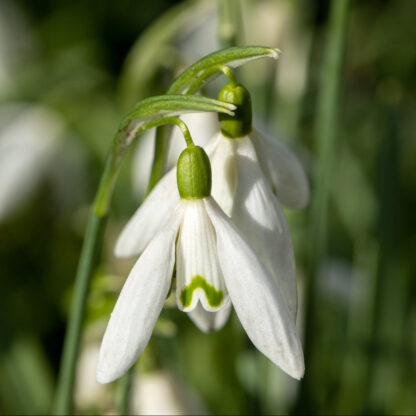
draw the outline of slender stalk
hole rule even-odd
[[[115,406],[117,411],[119,415],[130,415],[130,399],[134,366],[129,369],[129,370],[119,381],[117,385],[116,398],[116,402]]]
[[[87,296],[89,289],[92,272],[97,264],[101,248],[106,223],[107,215],[101,216],[97,216],[93,210],[90,214],[85,238],[78,267],[78,271],[75,279],[74,292],[71,305],[66,335],[65,336],[61,366],[53,411],[53,415],[61,415],[71,413],[72,401],[76,368],[76,363],[79,351],[82,325],[85,311]]]
[[[74,291],[71,303],[67,327],[64,342],[60,369],[53,407],[53,415],[71,414],[76,371],[76,365],[80,347],[82,327],[86,308],[86,303],[93,271],[98,263],[102,245],[111,198],[123,152],[119,148],[119,136],[125,133],[128,127],[128,122],[115,134],[112,146],[108,155],[92,209],[90,213],[74,284]]]
[[[343,67],[349,0],[331,0],[326,52],[321,79],[321,85],[318,103],[315,136],[317,143],[317,150],[316,195],[312,209],[312,216],[316,220],[312,223],[314,227],[313,233],[317,238],[313,245],[315,252],[315,257],[319,258],[325,251],[327,239],[328,200],[334,164],[335,148],[337,132],[337,121],[341,80],[343,72]]]
[[[310,377],[312,372],[308,370],[308,366],[315,368],[313,362],[314,338],[318,329],[316,308],[318,304],[318,298],[316,276],[319,264],[326,252],[327,240],[328,204],[335,157],[335,149],[337,134],[337,118],[339,107],[340,86],[342,77],[349,8],[350,0],[331,0],[330,5],[330,13],[328,27],[326,48],[321,76],[320,93],[318,97],[315,130],[315,136],[317,143],[317,157],[315,181],[315,197],[312,203],[310,225],[309,270],[310,270],[308,291],[305,298],[305,354],[306,370],[299,398],[297,411],[318,411],[313,406],[313,381]]]
[[[219,64],[212,67],[197,78],[195,80],[188,89],[187,94],[193,94],[207,82],[211,76],[213,76],[217,72],[223,72],[228,78],[231,85],[237,85],[237,80],[231,68],[225,65]]]

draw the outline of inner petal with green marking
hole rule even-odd
[[[178,308],[185,312],[192,312],[199,304],[205,311],[212,312],[218,311],[229,301],[229,297],[218,259],[216,236],[215,231],[206,211],[203,199],[182,199],[185,209],[181,226],[177,241],[176,256],[176,270],[177,286],[176,295]]]
[[[191,305],[194,292],[198,288],[203,290],[205,294],[208,304],[212,307],[216,307],[220,306],[224,298],[223,290],[218,290],[213,286],[207,282],[205,278],[199,275],[195,275],[192,279],[190,283],[181,291],[180,296],[180,300],[182,304],[185,308]]]

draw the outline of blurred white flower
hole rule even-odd
[[[154,154],[155,138],[155,128],[142,135],[139,139],[134,152],[132,167],[132,179],[133,193],[139,200],[143,200],[149,181]],[[187,125],[192,137],[196,138],[196,145],[204,146],[218,129],[218,119],[215,113],[206,112],[204,113],[193,113],[185,114],[180,117]],[[180,130],[176,128],[172,130],[172,134],[169,140],[169,149],[167,157],[167,168],[170,169],[175,165],[181,152],[184,148],[184,142]]]
[[[107,410],[111,403],[109,396],[108,386],[104,386],[96,382],[95,375],[95,369],[100,346],[99,342],[94,341],[83,344],[77,366],[77,374],[75,386],[75,392],[74,397],[75,405],[78,410],[86,411],[97,407],[98,406],[101,411]]]
[[[132,410],[134,414],[145,415],[181,415],[185,414],[200,415],[208,415],[207,411],[201,400],[172,374],[166,371],[155,371],[148,373],[141,373],[137,378],[133,384],[132,399]]]
[[[55,152],[60,141],[60,137],[64,130],[64,125],[57,114],[42,106],[21,106],[4,106],[0,111],[0,222],[28,199],[47,170],[52,156]]]
[[[133,268],[120,294],[103,339],[97,369],[97,380],[102,383],[108,383],[123,375],[134,363],[146,347],[171,286],[172,275],[176,262],[176,295],[178,308],[189,313],[196,311],[192,318],[197,321],[202,320],[202,325],[222,326],[228,315],[231,301],[243,326],[254,345],[273,362],[297,380],[303,376],[304,366],[302,349],[292,317],[276,281],[212,197],[197,199],[181,199],[172,215],[167,216],[164,199],[152,198],[161,191],[155,188],[146,201],[152,201],[150,210],[144,203],[135,215],[134,222],[129,224],[117,244],[117,253],[122,255],[131,253],[131,247],[146,247]],[[137,223],[150,225],[152,230],[161,229],[147,245],[148,234],[143,232],[147,227],[137,233],[131,233],[136,227]]]

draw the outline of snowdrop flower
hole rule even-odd
[[[294,155],[282,143],[268,140],[252,129],[252,116],[251,101],[248,91],[240,85],[228,84],[220,92],[218,99],[236,104],[238,109],[235,117],[220,116],[221,129],[206,146],[206,150],[211,160],[213,176],[212,181],[212,195],[224,211],[243,234],[278,283],[286,301],[293,320],[296,320],[297,296],[295,274],[295,263],[289,227],[279,201],[292,208],[301,209],[307,205],[309,198],[309,187],[303,168]],[[123,257],[133,256],[142,252],[152,237],[160,228],[160,222],[151,214],[156,211],[165,216],[174,208],[179,199],[176,189],[176,179],[175,170],[173,169],[165,175],[129,222],[118,239],[115,251],[116,255]],[[228,315],[227,310],[211,313],[199,308],[189,315],[202,331],[218,330],[226,322]]]
[[[203,320],[206,324],[214,326],[227,315],[231,302],[250,339],[259,350],[291,376],[298,379],[303,376],[304,366],[302,349],[293,320],[280,289],[273,276],[250,247],[245,239],[211,196],[211,169],[208,157],[201,147],[188,145],[179,158],[177,168],[177,189],[166,188],[166,180],[148,196],[147,201],[135,215],[133,229],[139,224],[143,226],[134,237],[134,246],[145,248],[131,272],[121,292],[112,314],[104,336],[98,360],[97,379],[100,383],[108,383],[123,375],[134,363],[146,347],[157,319],[172,285],[172,277],[176,263],[176,298],[179,309],[187,313],[194,313],[197,320],[199,315],[211,314],[212,321]],[[172,213],[167,210],[160,189],[166,194],[179,191],[180,199]],[[117,253],[130,255],[132,244],[124,237],[117,243]],[[150,230],[160,230],[152,236],[148,245]]]
[[[268,140],[252,129],[252,112],[250,95],[242,85],[230,83],[224,86],[220,92],[219,99],[226,102],[231,102],[238,106],[238,114],[234,117],[220,117],[221,130],[211,141],[208,152],[211,159],[213,174],[212,194],[226,214],[230,216],[233,222],[246,238],[276,279],[283,293],[293,318],[296,319],[297,305],[297,297],[295,271],[295,263],[289,228],[279,201],[292,208],[301,209],[307,205],[309,198],[309,189],[306,176],[301,165],[288,149],[279,142]]]

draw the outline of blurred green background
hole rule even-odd
[[[252,93],[257,126],[295,148],[310,176],[312,204],[320,193],[319,172],[324,172],[329,187],[328,210],[286,211],[295,246],[300,303],[298,328],[303,337],[307,372],[300,384],[284,374],[252,346],[234,314],[222,331],[208,335],[200,333],[185,315],[167,302],[150,343],[135,368],[131,396],[132,413],[273,414],[414,414],[416,410],[416,76],[416,2],[412,0],[349,1],[346,16],[346,35],[342,66],[339,70],[340,87],[334,136],[334,149],[328,160],[319,155],[319,96],[328,80],[323,76],[330,10],[335,1],[267,0],[172,1],[168,0],[103,2],[74,0],[0,0],[0,414],[36,414],[48,412],[52,402],[72,288],[88,213],[111,138],[122,116],[142,97],[165,92],[175,75],[202,56],[223,46],[234,44],[257,44],[277,47],[283,51],[278,62],[250,62],[236,73]],[[118,260],[111,254],[116,237],[137,206],[135,157],[128,157],[121,173],[106,234],[101,265],[93,277],[78,373],[75,402],[77,414],[96,414],[114,412],[115,385],[101,386],[95,383],[95,360],[105,326],[115,300],[134,260]],[[214,98],[224,78],[204,93]],[[224,12],[224,5],[235,9],[231,17]]]

